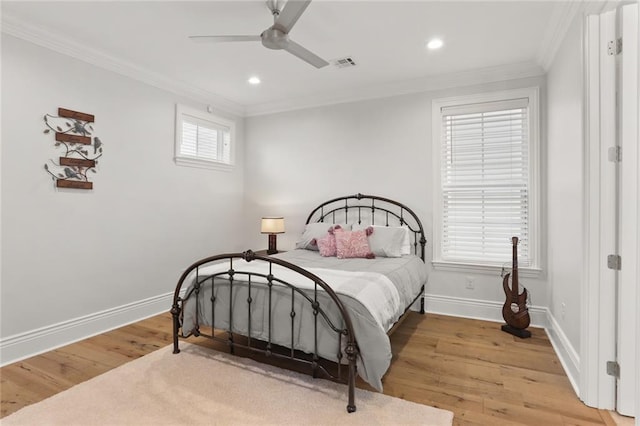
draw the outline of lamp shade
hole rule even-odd
[[[261,233],[266,234],[277,234],[285,232],[284,219],[283,217],[263,217],[261,221]]]

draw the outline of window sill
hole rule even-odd
[[[438,260],[433,260],[432,264],[435,270],[464,273],[472,273],[492,275],[501,275],[503,268],[502,266],[465,263],[450,262]],[[543,274],[542,269],[534,267],[518,267],[518,275],[523,277],[536,278],[541,278]],[[510,265],[505,265],[505,271],[510,272]]]
[[[220,162],[210,161],[199,159],[183,157],[175,157],[175,161],[177,165],[181,166],[201,168],[230,172],[234,169],[234,165]]]

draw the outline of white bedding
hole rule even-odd
[[[382,329],[388,331],[404,312],[405,306],[402,306],[398,290],[387,276],[376,272],[347,271],[336,269],[312,268],[304,268],[308,271],[316,275],[326,283],[338,294],[348,296],[357,300],[364,306]],[[313,282],[301,276],[296,272],[274,263],[271,272],[274,276],[286,282],[293,283],[300,289],[313,290],[315,286]],[[247,262],[243,260],[234,260],[234,270],[248,273],[269,275],[269,264],[262,262]],[[208,265],[200,269],[199,276],[205,276],[225,272],[228,268],[227,264]],[[267,279],[255,278],[254,282],[266,283]],[[195,272],[188,278],[189,282],[195,278]],[[226,274],[221,276],[227,278]]]
[[[275,256],[303,268],[316,275],[331,286],[345,306],[351,318],[360,353],[358,360],[358,372],[360,376],[378,390],[382,390],[382,377],[388,368],[392,357],[389,339],[386,333],[400,317],[419,293],[421,287],[427,281],[427,270],[421,259],[411,255],[399,258],[343,259],[321,257],[317,251],[303,250],[295,250]],[[254,285],[251,290],[251,324],[246,317],[248,289],[241,271],[267,275],[269,264],[265,262],[234,260],[233,267],[235,271],[233,290],[234,310],[233,331],[245,335],[250,329],[252,337],[270,341],[285,346],[291,346],[291,340],[296,348],[311,353],[317,343],[313,337],[313,316],[306,300],[298,302],[291,308],[291,291],[282,285],[273,288],[274,307],[271,313],[266,308],[267,292]],[[216,301],[215,328],[228,329],[229,294],[227,286],[216,284],[213,291]],[[311,294],[314,287],[313,282],[292,270],[273,264],[272,273],[274,277],[293,284]],[[337,337],[326,329],[318,333],[318,351],[320,356],[335,361],[338,345]],[[210,286],[201,290],[202,299],[198,304],[198,323],[211,325],[212,311],[210,302],[212,291]],[[182,331],[184,335],[189,335],[195,324],[195,305],[188,300],[184,303]],[[340,326],[340,316],[327,295],[323,292],[318,299],[330,318]],[[230,265],[226,264],[207,266],[200,269],[199,277],[226,271]],[[293,308],[296,312],[295,336],[291,337],[291,319],[289,315]],[[268,327],[269,320],[286,324],[281,327]],[[266,280],[253,277],[252,283]]]

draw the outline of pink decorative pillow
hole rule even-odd
[[[327,257],[336,256],[337,253],[335,231],[338,230],[342,231],[341,226],[337,225],[328,230],[327,234],[323,238],[316,239],[316,243],[318,247],[321,256]]]
[[[365,229],[367,230],[349,231],[337,230],[334,232],[336,241],[336,251],[337,257],[341,259],[350,258],[364,258],[373,259],[375,256],[370,249],[367,237],[373,230]]]

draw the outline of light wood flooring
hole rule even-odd
[[[421,315],[412,312],[391,336],[394,359],[384,379],[384,393],[409,400],[453,411],[455,425],[604,425],[615,425],[608,412],[587,407],[577,398],[543,329],[531,328],[532,338],[522,340],[501,331],[497,323],[431,314]],[[167,313],[0,368],[1,404],[0,418],[137,358],[163,347],[171,343],[171,316]],[[202,338],[189,338],[188,342],[212,346],[216,344]],[[358,387],[368,388],[366,384],[359,382]]]

